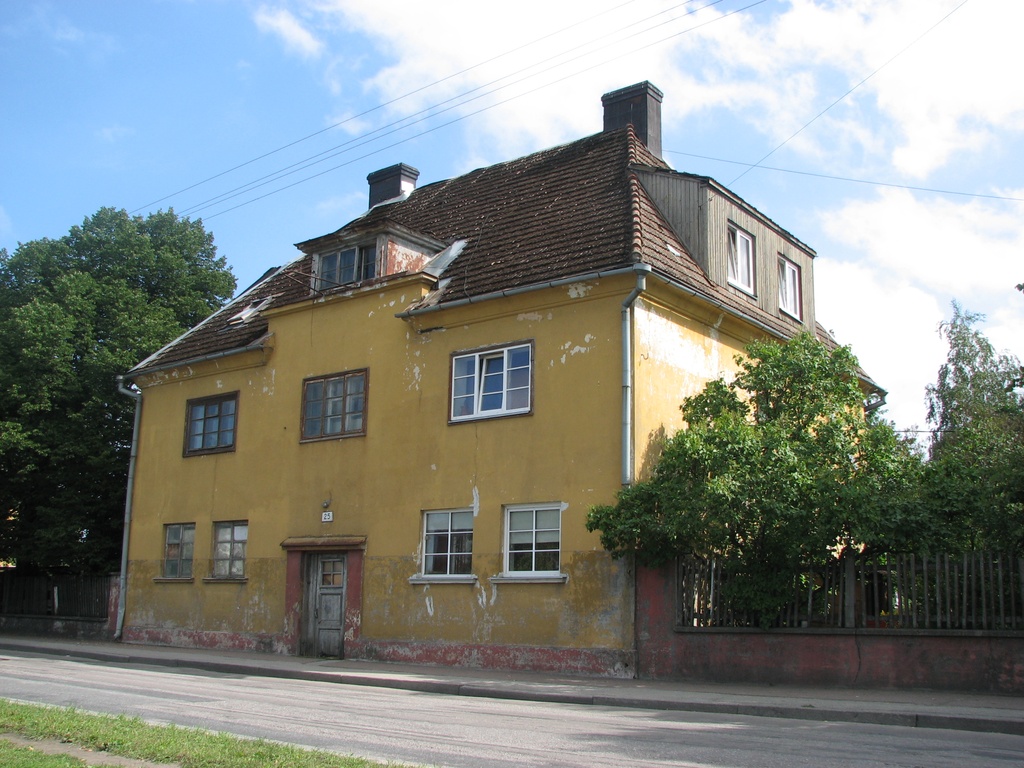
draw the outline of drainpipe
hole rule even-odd
[[[119,590],[116,622],[115,639],[119,640],[122,636],[125,614],[128,559],[128,550],[130,527],[132,516],[132,506],[134,479],[137,454],[142,401],[141,392],[129,389],[124,384],[124,377],[119,374],[116,378],[119,392],[135,401],[134,423],[127,483],[127,491],[125,505],[122,550],[119,579]]]
[[[622,472],[621,481],[624,486],[632,485],[633,480],[633,411],[632,407],[633,369],[632,361],[631,324],[632,308],[635,301],[646,288],[646,279],[652,268],[645,264],[637,264],[634,269],[636,276],[636,286],[622,303],[622,444],[621,448],[622,458]]]

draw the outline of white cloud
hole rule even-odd
[[[934,295],[868,265],[819,258],[815,265],[817,320],[833,332],[840,343],[850,345],[866,372],[888,392],[886,415],[902,428],[925,427],[924,393],[926,385],[934,382],[937,370],[945,358],[946,349],[938,334],[938,325],[950,313]]]
[[[305,27],[299,19],[286,9],[272,10],[266,7],[261,7],[255,13],[254,20],[258,28],[262,31],[276,35],[281,39],[287,49],[306,58],[316,58],[322,53],[324,43]]]
[[[357,35],[371,47],[321,58],[332,92],[344,99],[360,87],[378,105],[415,92],[364,119],[376,126],[444,103],[447,99],[472,91],[457,107],[431,120],[430,127],[463,116],[459,172],[593,133],[601,126],[600,93],[646,79],[665,91],[664,126],[709,124],[721,129],[716,151],[730,160],[752,160],[791,137],[775,164],[826,174],[1019,197],[1024,191],[996,189],[1021,177],[1014,169],[1024,132],[1024,93],[1014,78],[1024,67],[1024,49],[1016,39],[1024,22],[1024,3],[948,0],[789,0],[725,16],[741,5],[724,3],[685,17],[685,6],[652,0],[572,2],[529,0],[498,7],[467,0],[448,0],[442,9],[426,3],[380,3],[376,0],[295,0],[291,7],[324,36]],[[836,186],[847,198],[801,197],[805,184],[788,182],[750,193],[767,214],[782,221],[781,207],[799,211],[815,238],[818,319],[854,348],[868,372],[890,391],[890,414],[901,426],[924,425],[924,390],[946,355],[937,324],[949,318],[952,299],[989,317],[983,328],[997,347],[1021,354],[1024,299],[1012,286],[1024,280],[1021,204],[861,186]]]
[[[116,143],[125,138],[134,135],[135,129],[118,124],[108,126],[104,126],[95,132],[96,137],[107,143]]]
[[[1020,254],[1024,252],[1024,229],[1020,225],[1024,212],[1024,204],[973,200],[963,203],[930,195],[913,194],[904,190],[885,190],[870,198],[852,201],[823,216],[825,229],[837,242],[845,245],[888,275],[910,282],[926,290],[958,297],[965,302],[1004,292],[1021,280],[1022,269]]]

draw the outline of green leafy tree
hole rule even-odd
[[[949,347],[946,361],[939,369],[936,384],[928,386],[928,419],[934,430],[926,476],[925,498],[940,529],[942,542],[950,550],[988,549],[998,551],[1024,552],[1024,394],[1020,391],[1021,362],[1010,355],[998,355],[986,337],[974,327],[982,316],[966,312],[954,303],[952,320],[939,328]]]
[[[588,530],[600,530],[602,544],[617,557],[631,552],[640,564],[659,567],[679,556],[717,557],[730,575],[732,605],[768,618],[791,597],[792,578],[811,562],[822,562],[845,545],[903,546],[921,529],[916,493],[922,458],[885,423],[865,418],[856,360],[847,347],[830,350],[806,333],[784,344],[761,340],[748,345],[746,358],[736,358],[741,370],[732,382],[711,381],[700,394],[687,398],[681,407],[688,426],[669,438],[651,479],[621,490],[615,505],[594,507],[588,516]]]
[[[104,207],[58,240],[43,239],[20,244],[12,255],[0,249],[0,453],[0,560],[15,562],[20,570],[68,567],[77,571],[101,571],[117,567],[133,413],[132,400],[118,393],[115,378],[223,304],[234,291],[235,281],[201,222],[179,218],[171,211],[133,218],[124,211]]]

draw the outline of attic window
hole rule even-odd
[[[321,255],[319,259],[313,285],[314,290],[324,292],[343,285],[360,282],[376,277],[376,245],[360,245]]]
[[[240,325],[245,323],[258,314],[262,310],[269,306],[274,297],[267,297],[262,299],[258,299],[251,302],[243,309],[228,320],[228,325]]]
[[[728,226],[728,280],[730,284],[751,295],[755,294],[755,284],[754,280],[755,268],[754,243],[753,237],[734,226]]]

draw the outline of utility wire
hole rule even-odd
[[[610,58],[606,58],[599,63],[576,71],[527,91],[489,105],[418,133],[345,162],[314,174],[205,217],[210,219],[257,201],[361,160],[474,116],[577,76],[610,62],[634,55],[639,48],[635,48]],[[682,35],[767,2],[767,0],[756,0],[747,5],[665,37],[644,46],[658,45]],[[531,75],[482,95],[488,95],[535,76]],[[582,55],[563,63],[568,63],[584,56]],[[723,0],[714,0],[708,5],[717,3]],[[241,192],[230,197],[237,197]]]
[[[830,104],[793,134],[749,167],[727,185],[731,187],[740,179],[784,146],[852,93],[863,85],[883,69],[926,36],[966,4],[970,0],[964,0],[915,39],[841,96]]]
[[[405,99],[486,65],[552,38],[618,10],[630,4],[633,0],[628,0],[620,4],[513,48],[384,102],[362,112],[349,117],[234,166],[137,208],[129,213],[133,214],[212,181],[348,123],[371,114]],[[652,18],[669,12],[675,8],[671,8],[647,18]],[[679,5],[687,5],[697,0],[687,0]]]
[[[550,57],[468,90],[392,122],[367,132],[239,186],[192,205],[180,211],[181,215],[190,215],[216,204],[229,200],[373,142],[380,139],[488,96],[595,53],[591,51],[565,60],[567,54],[593,45],[607,38],[620,35],[622,31],[639,25],[680,7],[690,4],[696,0],[688,0],[680,5],[640,20],[612,33],[593,39]],[[501,82],[543,66],[558,59],[564,59],[561,63],[491,88]],[[647,33],[656,27],[648,27],[619,40],[623,42]],[[683,15],[688,16],[725,0],[711,0],[706,4]],[[424,135],[420,133],[413,136],[408,140]],[[475,93],[472,98],[466,98]]]
[[[724,163],[749,166],[748,170],[755,168],[783,173],[808,176],[822,179],[893,188],[946,195],[1014,202],[1024,202],[1024,198],[989,194],[966,192],[877,181],[817,173],[770,166],[758,165],[720,158],[672,150],[664,150],[666,153]]]

